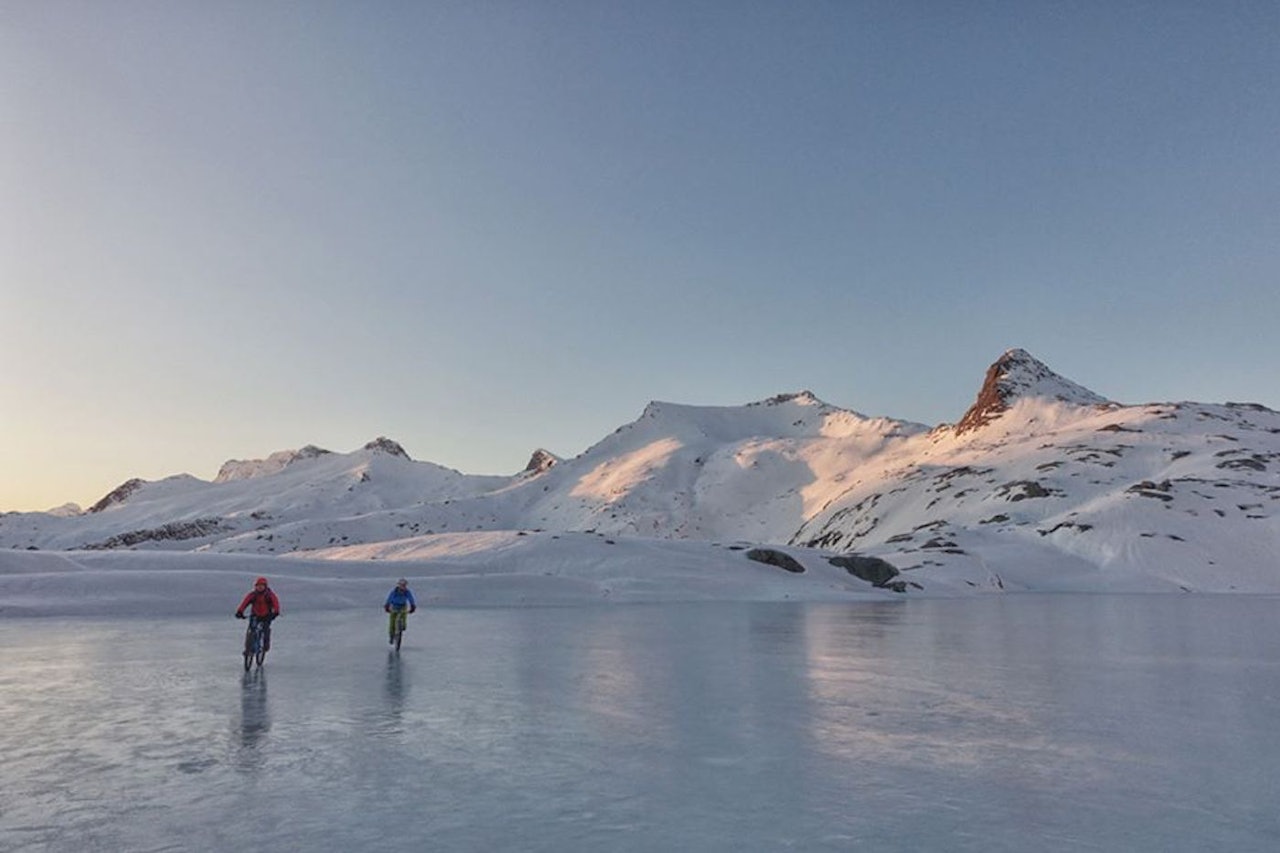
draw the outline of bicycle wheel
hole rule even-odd
[[[251,625],[246,631],[243,653],[244,665],[245,671],[249,671],[252,665],[254,656],[254,632]]]
[[[270,630],[270,623],[260,621],[255,625],[254,640],[254,658],[257,665],[261,667],[264,660],[267,648],[268,633]]]
[[[403,627],[398,626],[395,635],[394,644],[394,648],[396,652],[400,651],[403,634]]]

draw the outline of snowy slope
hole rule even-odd
[[[193,551],[259,555],[320,554],[330,559],[426,561],[441,559],[438,543],[471,536],[476,553],[494,549],[493,531],[590,533],[646,550],[645,540],[686,540],[706,548],[737,542],[879,556],[899,568],[910,592],[1022,589],[1280,590],[1280,512],[1280,414],[1256,405],[1181,403],[1123,406],[1060,376],[1022,350],[1010,350],[992,365],[972,407],[954,424],[933,428],[832,407],[805,391],[733,408],[651,402],[638,417],[571,460],[538,452],[527,470],[512,477],[475,477],[409,458],[396,443],[381,438],[352,453],[331,453],[312,447],[226,464],[213,483],[182,475],[151,483],[130,480],[86,513],[0,515],[0,546],[11,548]]]
[[[1017,400],[1004,415],[980,430],[961,433],[944,427],[926,439],[927,447],[912,448],[863,473],[855,487],[812,518],[793,538],[793,543],[880,555],[903,570],[946,568],[971,583],[1038,588],[1078,585],[1092,590],[1159,580],[1182,589],[1275,590],[1280,572],[1275,556],[1280,540],[1280,414],[1256,406],[1169,404],[1123,407],[1077,407],[1041,398]]]
[[[642,415],[575,458],[557,466],[507,498],[518,503],[521,526],[553,529],[592,530],[612,535],[706,539],[721,538],[771,542],[784,541],[816,507],[813,486],[841,475],[905,436],[925,431],[923,426],[880,418],[872,419],[823,403],[806,391],[740,407],[697,407],[655,402],[648,405]]]

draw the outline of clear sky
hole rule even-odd
[[[92,503],[125,479],[187,473],[210,480],[223,461],[312,444],[347,452],[385,434],[414,456],[476,474],[515,473],[538,446],[571,457],[638,415],[649,400],[731,406],[802,388],[843,407],[931,424],[957,420],[976,395],[985,370],[1006,348],[1023,347],[1069,378],[1123,403],[1186,399],[1280,403],[1280,4],[1273,2],[618,2],[227,2],[0,0],[0,511]]]

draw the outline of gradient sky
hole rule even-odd
[[[638,415],[649,400],[732,406],[806,388],[834,405],[931,424],[957,420],[976,395],[987,366],[1009,347],[1023,347],[1067,377],[1120,402],[1246,400],[1280,408],[1280,4],[1273,2],[577,2],[224,2],[0,0],[0,511],[92,503],[128,477],[214,476],[222,462],[310,444],[347,452],[385,434],[419,458],[478,474],[515,473],[538,446],[571,457]]]

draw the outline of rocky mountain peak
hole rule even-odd
[[[385,437],[378,437],[365,445],[363,449],[378,453],[383,453],[388,455],[401,457],[407,460],[410,458],[406,451],[396,442]]]
[[[1010,349],[989,367],[977,399],[957,424],[955,433],[960,434],[984,426],[1004,412],[1018,399],[1037,397],[1078,405],[1105,405],[1111,401],[1061,376],[1022,349]]]
[[[805,406],[822,406],[826,405],[809,390],[802,390],[798,392],[779,394],[757,403],[748,405],[775,406],[790,403]]]
[[[522,473],[531,475],[541,473],[549,469],[558,463],[558,459],[555,455],[544,449],[538,448],[532,455],[526,467]]]

